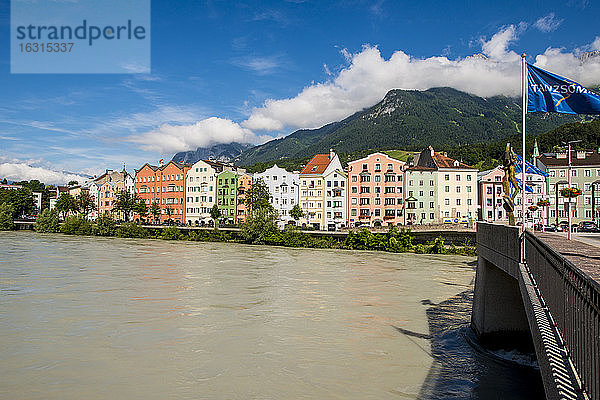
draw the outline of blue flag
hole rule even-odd
[[[538,112],[536,111],[574,114],[600,114],[600,96],[577,83],[568,79],[541,69],[527,63],[528,77],[528,97],[527,112]]]

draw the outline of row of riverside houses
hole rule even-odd
[[[531,189],[531,193],[527,197],[528,220],[557,225],[561,222],[566,222],[568,217],[568,204],[560,194],[560,190],[568,186],[569,154],[565,152],[547,153],[540,155],[534,149],[534,156],[536,167],[546,173],[547,177],[536,174],[526,173],[526,183]],[[597,222],[600,215],[600,194],[597,190],[600,185],[600,148],[596,151],[586,151],[580,150],[571,152],[571,187],[577,187],[582,191],[582,195],[576,198],[571,209],[572,224],[577,224],[583,221],[592,221]],[[502,207],[502,179],[505,172],[499,167],[492,170],[479,173],[480,211],[479,219],[485,221],[507,223],[508,219]],[[516,198],[517,220],[522,219],[521,200],[520,196]],[[529,211],[530,207],[537,206],[540,200],[548,200],[549,206],[539,207],[534,211]]]
[[[349,162],[347,168],[343,167],[337,154],[332,150],[327,154],[316,154],[300,171],[290,172],[275,165],[261,173],[249,174],[242,168],[229,164],[208,160],[187,164],[172,162],[158,166],[144,164],[133,176],[124,171],[107,171],[102,175],[80,186],[64,189],[76,196],[78,191],[87,190],[97,201],[97,210],[88,216],[93,219],[102,214],[110,214],[119,219],[124,217],[112,211],[117,192],[123,190],[133,193],[150,207],[155,203],[159,210],[155,223],[171,221],[183,224],[201,226],[212,225],[211,210],[216,204],[221,211],[221,223],[240,224],[247,218],[248,211],[244,202],[245,194],[255,180],[262,179],[271,194],[271,203],[279,215],[279,227],[294,224],[320,230],[337,230],[361,226],[382,227],[402,225],[455,223],[464,224],[478,220],[507,223],[507,216],[503,206],[503,169],[499,167],[481,172],[430,147],[416,156],[411,165],[380,152]],[[526,173],[528,220],[546,224],[563,222],[567,217],[564,199],[557,194],[567,183],[568,157],[566,153],[552,153],[537,155],[534,150],[535,163],[548,177],[533,173]],[[583,192],[572,211],[573,223],[595,219],[600,213],[600,194],[594,191],[600,183],[600,153],[588,151],[576,151],[572,157],[572,186],[579,187]],[[289,213],[297,204],[305,215],[296,222]],[[516,199],[516,220],[522,221],[521,196]],[[547,200],[551,205],[536,207],[541,200]]]

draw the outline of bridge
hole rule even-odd
[[[471,325],[484,346],[503,348],[532,348],[536,353],[547,399],[600,399],[600,249],[577,241],[568,241],[561,236],[550,234],[536,234],[526,231],[523,240],[519,228],[479,222],[477,226],[477,242],[478,260]]]

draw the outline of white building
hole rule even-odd
[[[221,164],[208,161],[200,160],[193,165],[187,172],[186,181],[186,208],[185,219],[188,224],[193,225],[208,225],[212,220],[210,213],[216,201],[216,175],[224,170]]]
[[[340,170],[334,170],[324,174],[325,187],[324,190],[325,197],[324,202],[324,227],[330,230],[338,230],[347,226],[347,200],[348,196],[347,183],[347,174]]]
[[[279,217],[278,225],[281,229],[287,224],[295,220],[290,216],[290,212],[294,205],[299,204],[299,198],[300,194],[299,185],[299,173],[290,172],[275,165],[263,172],[254,175],[254,181],[261,179],[266,185],[271,195],[271,203],[278,213]]]

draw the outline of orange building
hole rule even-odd
[[[245,221],[248,216],[249,210],[247,205],[245,201],[246,197],[246,193],[250,188],[252,184],[252,176],[248,174],[243,174],[238,177],[237,183],[237,208],[236,223],[241,225]]]
[[[191,165],[187,164],[177,163],[171,161],[165,165],[157,167],[146,163],[138,170],[136,170],[135,181],[135,194],[146,203],[148,210],[147,220],[154,221],[162,223],[170,220],[174,222],[185,223],[185,179],[187,171],[190,169]],[[160,209],[159,215],[155,218],[151,211],[153,202],[157,203]],[[141,218],[137,214],[136,219]]]

